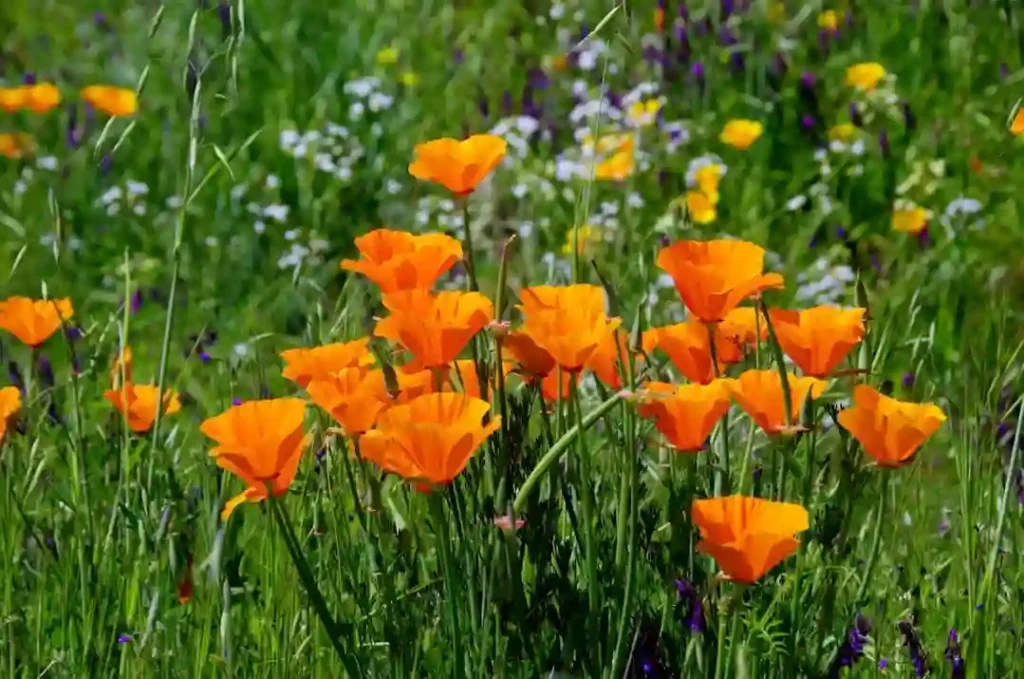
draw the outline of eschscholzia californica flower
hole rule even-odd
[[[579,372],[597,349],[615,330],[621,323],[620,319],[606,317],[603,288],[592,285],[572,285],[563,287],[549,286],[539,286],[523,289],[520,294],[521,304],[518,308],[526,315],[523,329],[537,345],[547,351],[561,368],[569,372]]]
[[[383,381],[359,367],[349,367],[327,375],[320,375],[311,381],[306,388],[310,398],[316,405],[328,412],[348,435],[355,436],[363,433],[372,428],[379,415],[387,406],[387,395]]]
[[[645,351],[649,352],[657,348],[666,354],[674,366],[691,382],[706,384],[714,380],[715,372],[711,357],[709,332],[706,325],[694,319],[685,322],[661,327],[651,328],[643,333],[642,343]]]
[[[591,370],[600,381],[612,389],[621,389],[623,385],[619,367],[620,361],[628,361],[630,356],[629,347],[629,341],[626,333],[616,330],[605,339],[593,352],[587,362],[585,367]]]
[[[740,150],[747,150],[763,133],[763,124],[759,121],[743,119],[735,119],[727,122],[720,136],[720,140],[724,143]]]
[[[801,505],[743,496],[728,496],[694,501],[692,507],[693,522],[699,527],[701,539],[696,548],[701,552],[710,555],[726,575],[733,580],[749,584],[755,582],[797,549],[799,542],[794,535],[809,529],[809,514]]]
[[[62,323],[71,319],[73,315],[73,307],[70,299],[33,300],[26,297],[12,297],[0,302],[0,328],[12,333],[23,343],[32,347],[39,347],[55,332],[60,328]]]
[[[853,65],[848,68],[846,72],[846,85],[865,91],[873,91],[886,75],[885,69],[881,64],[874,62],[867,62]]]
[[[864,337],[863,319],[867,309],[859,308],[843,309],[832,306],[819,306],[799,311],[790,311],[775,309],[769,311],[776,337],[782,349],[806,375],[821,378],[827,377],[833,370]]]
[[[720,321],[743,300],[769,288],[781,288],[784,283],[783,277],[776,273],[763,274],[764,249],[750,242],[723,239],[707,241],[679,241],[659,252],[656,264],[673,278],[677,291],[692,314],[706,323]]]
[[[134,90],[125,88],[120,88],[108,85],[92,85],[81,89],[80,98],[97,111],[113,117],[125,117],[133,115],[137,112],[138,106],[137,96]]]
[[[379,416],[375,430],[364,433],[360,439],[362,455],[387,471],[395,473],[408,480],[436,485],[446,485],[459,475],[482,444],[500,425],[500,417],[485,418],[490,412],[490,403],[458,393],[444,392],[423,395],[405,404],[394,406]]]
[[[444,291],[435,295],[423,290],[410,290],[384,296],[384,304],[392,312],[388,317],[378,320],[374,332],[376,336],[386,338],[401,345],[413,355],[421,368],[440,368],[454,361],[473,336],[493,321],[494,309],[490,300],[478,292]]]
[[[14,113],[20,110],[24,106],[27,87],[23,86],[17,86],[19,87],[7,88],[0,87],[0,110],[9,113]]]
[[[868,385],[858,385],[853,392],[853,406],[840,411],[836,420],[863,446],[866,453],[876,460],[881,467],[897,468],[909,463],[923,443],[935,433],[946,419],[942,410],[932,403],[919,404],[900,401],[884,395]]]
[[[24,87],[23,107],[36,114],[43,114],[48,112],[57,107],[61,101],[61,95],[59,90],[53,83],[40,83]]]
[[[926,228],[931,217],[931,212],[921,207],[911,204],[900,204],[894,210],[892,216],[891,225],[893,230],[899,232],[907,233],[911,235],[919,235]]]
[[[828,138],[832,141],[849,142],[856,138],[859,129],[854,125],[850,123],[842,123],[832,126],[828,131]]]
[[[157,413],[157,409],[162,405],[164,415],[170,415],[180,411],[181,405],[178,394],[168,389],[164,390],[163,399],[159,398],[159,388],[152,385],[136,385],[127,383],[119,388],[105,391],[104,398],[108,401],[120,412],[124,415],[130,428],[137,433],[144,433],[152,429]]]
[[[715,344],[717,357],[720,363],[733,364],[742,361],[748,347],[752,347],[768,338],[767,324],[762,314],[754,307],[737,307],[726,314],[722,320],[715,326]]]
[[[463,141],[449,138],[443,138],[420,144],[415,147],[415,159],[408,169],[409,173],[416,178],[441,184],[458,196],[468,195],[502,160],[506,154],[507,144],[503,139],[494,135],[474,135]]]
[[[737,402],[750,417],[768,434],[785,433],[787,426],[781,377],[776,369],[768,370],[748,370],[741,374],[739,378],[725,380],[726,387]],[[825,390],[827,383],[812,377],[797,377],[788,372],[787,377],[791,399],[792,408],[790,422],[797,422],[804,402],[809,395],[816,399]]]
[[[19,159],[31,154],[34,150],[34,140],[31,135],[23,133],[0,133],[0,156],[12,159]]]
[[[622,181],[631,176],[635,168],[635,153],[631,150],[620,150],[596,165],[594,171],[594,178],[598,180],[607,181]]]
[[[258,502],[268,498],[268,489],[275,497],[284,494],[292,483],[303,451],[308,447],[310,439],[303,431],[306,403],[296,397],[245,402],[232,407],[220,415],[204,421],[200,427],[202,432],[218,444],[210,451],[217,465],[237,476],[248,485],[247,489],[227,502],[221,516],[225,521],[238,505],[244,502]]]
[[[641,416],[653,419],[656,427],[677,451],[693,453],[702,450],[714,427],[730,407],[730,395],[721,380],[713,380],[707,384],[676,385],[659,382],[646,383],[637,397],[640,403],[638,410]]]
[[[7,427],[7,421],[21,409],[21,394],[19,388],[12,386],[0,388],[0,444],[4,440]]]
[[[341,264],[342,269],[361,273],[377,285],[384,294],[417,288],[428,289],[463,257],[462,244],[457,240],[440,232],[419,235],[387,229],[377,229],[355,239],[355,244],[361,255],[359,260],[343,260]]]
[[[528,384],[540,383],[542,396],[546,400],[555,402],[559,397],[558,374],[559,370],[554,358],[544,349],[537,344],[531,336],[524,332],[509,332],[502,340],[503,350],[511,359],[517,373],[521,375]],[[578,375],[572,377],[562,374],[561,397],[566,400],[570,394],[570,379],[578,379]]]
[[[695,224],[708,224],[714,222],[717,218],[717,214],[716,201],[712,201],[709,196],[701,191],[695,190],[691,190],[686,192],[686,199],[687,213]]]
[[[1024,108],[1017,108],[1012,117],[1009,128],[1011,133],[1016,136],[1024,135]],[[2,100],[0,100],[0,107],[2,107]]]
[[[312,380],[329,375],[350,367],[366,368],[374,363],[374,355],[368,350],[369,337],[346,342],[334,343],[312,348],[299,348],[287,350],[280,354],[286,364],[281,375],[305,388]]]

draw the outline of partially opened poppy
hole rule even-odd
[[[81,89],[80,98],[96,110],[113,117],[124,117],[134,115],[138,107],[137,95],[134,90],[106,85],[92,85]]]
[[[714,380],[707,384],[677,385],[659,382],[647,383],[638,395],[639,401],[638,412],[644,417],[653,419],[656,427],[679,452],[697,452],[702,450],[715,425],[729,409],[731,403],[730,394],[721,380]]]
[[[604,292],[600,287],[591,285],[573,285],[564,287],[544,286],[523,289],[520,294],[522,304],[518,307],[526,315],[523,329],[537,345],[546,351],[563,370],[577,372],[582,369],[596,349],[611,336],[621,323],[620,319],[607,317],[605,312]]]
[[[782,382],[778,371],[773,369],[767,370],[747,370],[737,379],[724,380],[726,387],[737,402],[752,419],[768,434],[784,433],[787,428]],[[814,398],[821,396],[828,384],[813,377],[799,377],[787,372],[792,408],[790,420],[791,425],[798,421],[804,402],[809,394]]]
[[[343,269],[361,273],[375,283],[384,294],[417,288],[430,289],[440,277],[464,257],[461,242],[441,233],[433,233],[418,235],[386,229],[377,229],[354,240],[361,256],[359,260],[345,260],[340,264]]]
[[[305,388],[312,380],[332,374],[349,367],[370,367],[374,362],[374,357],[368,348],[370,339],[367,337],[345,342],[334,343],[312,348],[299,348],[287,350],[280,354],[286,364],[281,375]]]
[[[784,283],[783,277],[776,273],[763,274],[764,249],[752,243],[735,240],[724,239],[707,241],[679,241],[661,250],[657,259],[657,265],[671,276],[682,299],[692,314],[706,323],[722,321],[727,313],[739,305],[743,300],[769,288],[781,288]]]
[[[164,415],[174,414],[180,410],[181,406],[178,394],[171,390],[165,388],[162,399],[159,398],[159,390],[157,386],[151,385],[136,385],[127,383],[121,387],[105,391],[104,398],[112,404],[125,417],[129,427],[137,433],[145,433],[151,429],[156,417],[158,408],[162,405]]]
[[[648,353],[656,348],[665,353],[676,368],[691,382],[706,384],[714,379],[715,373],[710,350],[710,336],[706,325],[694,319],[685,322],[661,327],[651,328],[643,333],[643,347]]]
[[[758,342],[766,340],[768,336],[767,324],[762,313],[757,311],[755,307],[737,307],[726,314],[722,321],[715,326],[715,338],[717,357],[721,363],[732,364],[742,361],[748,348],[756,346]]]
[[[691,510],[694,524],[699,528],[701,539],[697,546],[698,551],[710,555],[725,575],[735,581],[750,584],[754,583],[796,550],[800,543],[794,535],[810,528],[808,511],[800,505],[744,496],[728,496],[694,501]]]
[[[364,434],[360,439],[362,455],[385,470],[398,474],[408,480],[445,486],[461,473],[481,445],[500,425],[500,417],[492,417],[485,423],[485,418],[490,412],[490,404],[453,391],[423,395],[405,404],[392,407],[379,417],[376,428]]]
[[[621,389],[623,385],[620,370],[620,362],[629,360],[630,355],[628,334],[617,329],[602,342],[597,347],[588,360],[585,367],[593,371],[594,375],[603,383],[611,389]],[[621,368],[625,370],[625,364]]]
[[[559,369],[552,355],[537,344],[531,336],[524,332],[510,332],[504,336],[502,342],[503,350],[511,358],[517,372],[530,384],[540,383],[543,398],[548,401],[556,401],[559,396]],[[561,397],[566,400],[571,392],[570,375],[563,373],[561,381]]]
[[[245,491],[227,502],[221,518],[226,519],[241,502],[258,502],[268,498],[268,488],[275,497],[284,494],[292,483],[303,451],[308,447],[310,439],[303,431],[306,403],[295,397],[244,402],[230,408],[222,414],[204,421],[199,429],[218,444],[210,451],[217,465],[237,476],[249,486]]]
[[[823,378],[831,374],[834,369],[864,337],[863,319],[866,312],[864,308],[843,309],[830,306],[820,306],[798,311],[788,311],[774,308],[769,311],[775,335],[782,349],[806,375]]]
[[[39,114],[47,113],[59,105],[61,101],[61,95],[59,90],[53,83],[38,83],[27,87],[26,85],[23,97],[23,106],[34,113]]]
[[[8,387],[0,388],[0,443],[4,441],[8,420],[21,409],[21,395],[18,388],[12,386]]]
[[[379,414],[386,409],[388,400],[384,382],[360,367],[349,367],[327,375],[321,375],[312,380],[306,388],[310,398],[315,404],[328,412],[349,436],[354,436],[364,433],[373,427]]]
[[[439,368],[455,360],[475,334],[488,325],[493,319],[493,304],[483,295],[477,292],[446,291],[434,294],[418,289],[405,291],[385,296],[384,304],[392,312],[389,316],[377,321],[374,334],[400,344],[414,356],[419,366],[426,368]]]
[[[458,196],[468,195],[504,158],[507,147],[506,142],[498,136],[486,134],[472,136],[462,141],[450,138],[443,138],[420,144],[415,147],[415,159],[408,169],[410,174],[416,178],[441,184]]]
[[[0,329],[6,330],[14,335],[23,343],[32,347],[39,347],[55,332],[61,328],[62,323],[71,319],[73,315],[73,307],[70,299],[33,300],[26,297],[12,297],[0,302]]]
[[[947,418],[939,407],[931,403],[919,404],[900,401],[884,395],[868,385],[858,385],[853,392],[853,406],[839,412],[837,420],[864,448],[865,452],[876,460],[881,467],[898,468],[910,462],[923,443],[935,433]]]

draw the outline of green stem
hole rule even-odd
[[[544,455],[531,472],[522,486],[513,503],[513,509],[516,515],[522,514],[527,500],[535,487],[547,471],[567,450],[575,441],[578,435],[591,426],[614,406],[624,395],[620,392],[614,394],[583,418],[582,422],[573,427],[558,439]]]
[[[729,417],[727,411],[723,417],[719,428],[721,441],[720,455],[717,461],[714,477],[714,496],[720,496],[726,495],[730,492],[731,482],[729,473],[730,469],[729,426]],[[716,378],[721,377],[717,354],[716,339],[716,323],[706,323],[709,339],[709,346],[713,372]]]
[[[594,539],[594,526],[595,516],[594,501],[592,489],[596,482],[592,472],[590,456],[584,444],[582,433],[575,438],[581,476],[578,490],[583,496],[582,508],[583,518],[584,553],[587,576],[588,601],[591,616],[596,616],[599,610],[597,567]],[[575,416],[577,432],[584,431],[578,384],[570,373],[570,400]]]
[[[889,477],[891,470],[881,469],[882,474],[872,540],[868,560],[864,570],[864,574],[854,598],[855,611],[861,607],[870,582],[880,549],[882,529],[885,512],[888,489]]]
[[[1015,473],[1020,447],[1020,438],[1022,427],[1024,423],[1024,403],[1019,403],[1017,420],[1009,464],[1007,468],[1003,491],[998,509],[995,533],[988,557],[986,569],[978,595],[978,602],[985,603],[988,589],[991,584],[994,574],[1004,527],[1004,522],[1010,495],[1015,479]]]
[[[718,622],[718,631],[715,668],[714,675],[715,679],[723,679],[726,675],[726,667],[729,663],[725,652],[727,647],[734,648],[735,644],[730,643],[737,635],[738,621],[737,609],[739,600],[742,594],[742,585],[735,593],[732,601],[723,597],[720,606]],[[729,631],[726,636],[727,622]],[[728,658],[731,659],[731,652]]]
[[[769,344],[780,376],[780,383],[783,395],[785,422],[788,429],[792,424],[792,413],[793,407],[792,396],[784,358],[784,354],[779,343],[769,316],[766,304],[761,300],[759,305],[764,316],[768,333]]]
[[[429,504],[436,525],[438,556],[446,591],[445,601],[448,612],[448,619],[455,660],[455,677],[462,679],[466,676],[464,667],[465,659],[462,644],[462,637],[459,630],[456,600],[457,592],[450,549],[450,536],[442,498],[439,492],[435,490],[430,493]]]
[[[275,519],[280,529],[290,555],[313,605],[315,611],[326,631],[334,649],[349,676],[355,678],[364,676],[355,657],[347,653],[341,641],[343,632],[331,614],[324,598],[313,576],[311,569],[292,528],[282,501],[276,498],[270,497],[268,502]]]
[[[464,238],[464,257],[470,284],[471,291],[478,291],[479,287],[476,272],[475,261],[471,230],[471,223],[469,205],[469,195],[462,197],[463,219],[465,235]]]

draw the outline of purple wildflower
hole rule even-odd
[[[13,386],[17,387],[23,395],[25,392],[25,384],[18,365],[15,361],[12,360],[8,362],[8,374],[9,380]]]
[[[221,0],[217,8],[217,12],[222,28],[222,36],[225,40],[230,37],[233,33],[232,14],[231,5],[228,0]]]
[[[23,81],[25,85],[33,85],[37,82],[35,74],[31,72],[26,72],[23,77]]]
[[[871,630],[871,621],[859,613],[847,634],[845,641],[840,647],[836,658],[829,671],[829,676],[833,678],[839,677],[843,668],[851,667],[864,656],[864,648]]]
[[[891,158],[891,148],[889,142],[888,135],[886,130],[882,130],[879,135],[878,140],[879,146],[883,159],[888,160]]]
[[[117,643],[122,644],[128,643],[133,640],[132,636],[128,634],[122,634],[117,637]]]
[[[883,657],[878,660],[878,668],[882,670],[885,670],[888,666],[889,662],[888,659],[887,659]]]
[[[928,248],[931,244],[930,231],[927,224],[917,236],[919,243],[920,247],[924,249]]]
[[[857,127],[863,127],[864,122],[859,108],[855,102],[851,102],[849,109],[850,119],[852,124]]]
[[[696,61],[691,68],[691,73],[699,86],[703,87],[705,79],[705,67],[701,61]]]
[[[232,405],[234,406],[238,406],[242,404],[242,402],[243,402],[241,398],[235,398],[233,399],[232,400]]]
[[[910,106],[909,102],[903,102],[902,109],[905,125],[908,132],[913,132],[916,128],[916,118]]]
[[[676,578],[676,584],[679,601],[686,606],[686,614],[687,626],[691,634],[700,634],[704,632],[706,628],[706,623],[704,613],[703,602],[699,592],[689,581],[683,578]]]
[[[911,372],[906,372],[902,377],[901,382],[904,388],[910,388],[914,386],[916,379],[915,374]]]
[[[53,387],[55,383],[55,379],[51,363],[47,356],[43,353],[39,354],[36,366],[36,374],[38,375],[40,383],[44,389],[49,389]]]
[[[811,130],[815,128],[817,123],[813,115],[809,114],[805,114],[801,119],[801,127],[805,130]]]
[[[907,648],[910,659],[917,677],[925,677],[928,671],[928,666],[924,651],[916,631],[912,622],[908,621],[900,621],[897,626],[904,638],[903,642],[903,646]]]
[[[102,157],[100,163],[100,171],[101,175],[106,175],[110,173],[112,166],[113,161],[111,153],[105,153]]]
[[[69,149],[79,148],[84,134],[84,130],[78,124],[78,107],[71,103],[67,108],[66,144]]]
[[[951,665],[951,679],[966,679],[966,666],[962,655],[957,632],[954,627],[949,633],[945,656]]]
[[[137,313],[140,309],[143,303],[143,296],[141,290],[136,289],[131,296],[130,301],[130,313],[133,315]]]

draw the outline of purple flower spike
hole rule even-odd
[[[850,109],[849,111],[850,115],[851,123],[858,128],[863,126],[863,118],[858,107],[855,102],[850,104]]]
[[[217,8],[217,14],[221,24],[222,30],[222,36],[225,40],[233,35],[232,13],[231,6],[229,0],[221,0]]]
[[[945,656],[951,665],[951,679],[966,679],[966,666],[962,655],[957,632],[955,628],[950,630],[947,645],[945,652]]]
[[[696,61],[691,68],[691,72],[694,77],[698,83],[703,84],[705,77],[705,67],[701,61]]]
[[[902,106],[902,110],[904,118],[905,126],[908,132],[913,132],[916,128],[916,118],[908,102],[903,102]]]
[[[23,81],[25,85],[33,85],[37,82],[35,74],[30,72],[26,72],[23,77]]]
[[[926,657],[913,623],[906,621],[902,621],[897,624],[899,629],[904,639],[902,645],[908,649],[908,654],[917,677],[925,677],[928,671],[928,666]]]
[[[133,640],[131,635],[127,634],[122,634],[117,637],[117,643],[122,644],[128,643]]]
[[[904,388],[910,388],[914,386],[916,378],[913,372],[909,372],[904,374],[901,381]]]
[[[816,121],[813,115],[809,114],[805,114],[801,119],[801,127],[806,130],[812,130],[816,125]]]
[[[883,657],[879,659],[878,664],[879,669],[884,670],[888,667],[889,662],[888,659],[887,659]]]
[[[36,369],[40,382],[45,390],[53,387],[55,383],[55,379],[51,362],[45,354],[39,354]]]
[[[137,313],[140,310],[143,303],[143,297],[140,289],[136,289],[132,295],[130,299],[130,313],[133,315]]]
[[[235,398],[231,401],[233,406],[238,406],[242,404],[243,400],[239,398]]]

